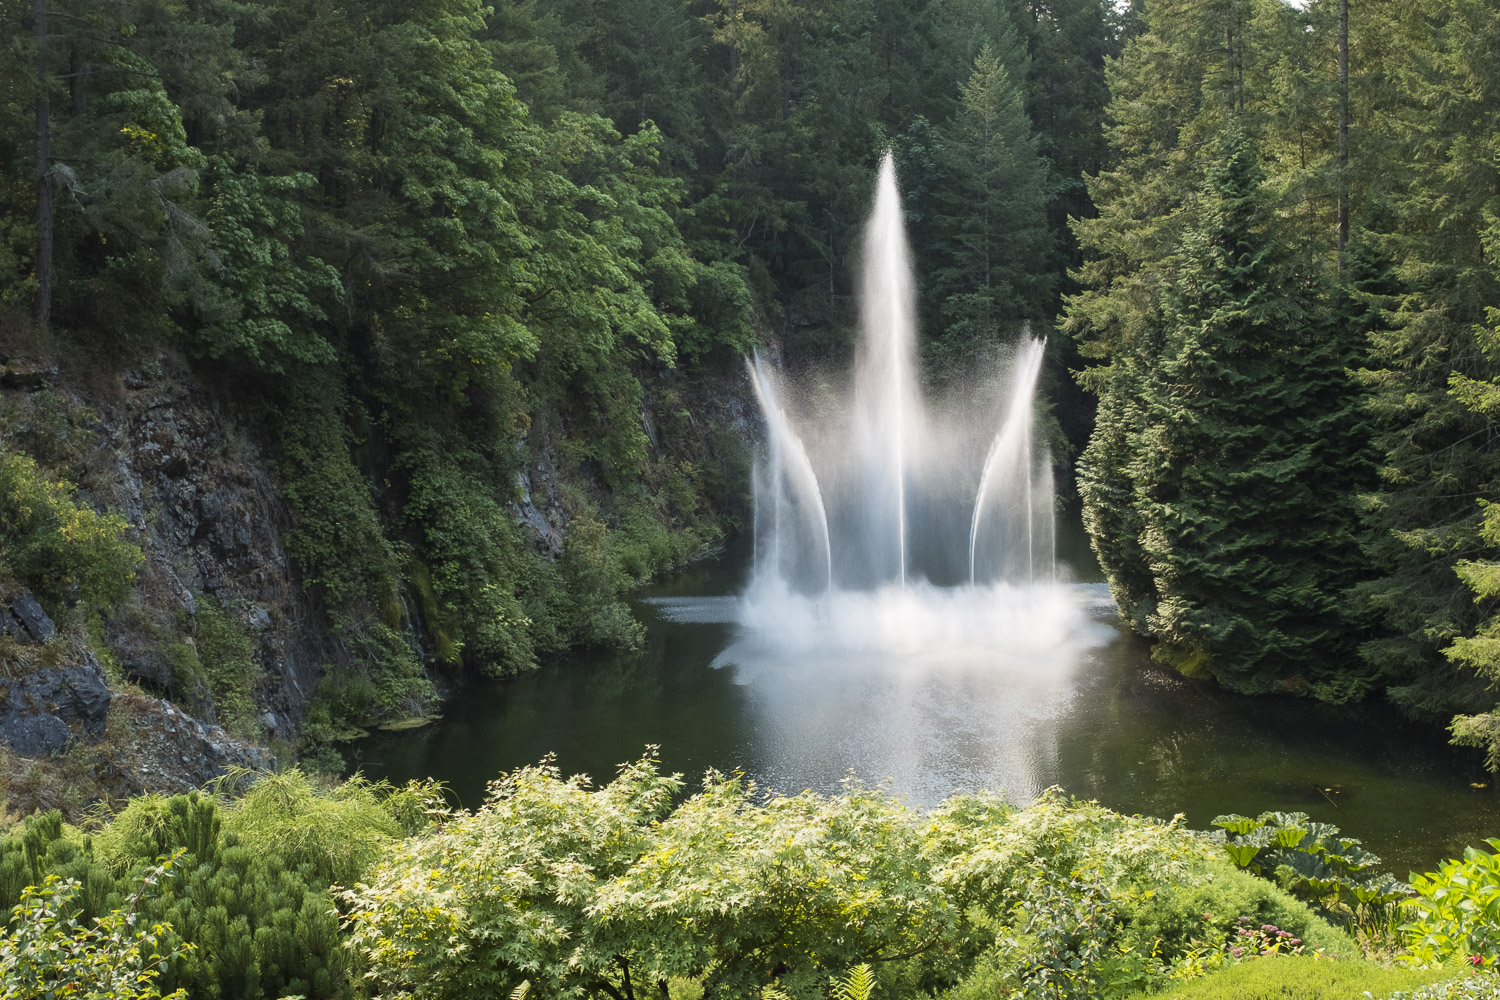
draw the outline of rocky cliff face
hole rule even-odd
[[[67,605],[47,611],[30,592],[0,585],[0,750],[8,750],[12,784],[74,748],[93,747],[98,790],[113,795],[194,788],[232,766],[269,766],[268,740],[292,740],[318,679],[316,616],[297,587],[282,540],[287,517],[255,408],[236,398],[232,387],[195,375],[181,359],[161,351],[149,362],[116,375],[80,377],[67,363],[54,367],[5,358],[0,386],[0,442],[72,471],[85,502],[124,514],[145,557],[133,595],[104,620],[88,621]],[[203,649],[205,612],[212,611],[215,639],[240,653],[245,699],[231,706],[215,701],[224,684]],[[36,777],[35,804],[45,805],[54,778]],[[11,804],[27,805],[26,795],[11,787]],[[114,694],[133,683],[140,688],[122,699]]]
[[[269,444],[252,406],[237,406],[224,385],[209,386],[178,360],[162,353],[153,366],[128,370],[120,377],[118,394],[100,402],[101,423],[115,465],[105,475],[118,484],[106,501],[140,527],[140,542],[148,560],[140,581],[144,602],[109,623],[108,638],[125,673],[209,718],[217,716],[211,693],[179,673],[158,638],[173,625],[198,614],[197,601],[208,596],[246,629],[255,645],[255,701],[260,710],[256,727],[272,738],[292,739],[317,682],[319,666],[305,623],[317,618],[294,582],[282,537],[288,521],[279,483],[268,460]]]
[[[192,788],[233,766],[267,766],[267,746],[294,747],[329,664],[365,652],[328,626],[324,611],[301,584],[285,541],[294,528],[276,462],[279,452],[260,399],[240,390],[230,373],[206,374],[167,350],[130,362],[50,356],[17,358],[0,328],[0,449],[26,454],[78,487],[78,502],[122,515],[144,558],[126,598],[101,617],[67,596],[40,601],[0,568],[0,805],[59,805],[59,777],[110,796]],[[642,425],[653,467],[672,473],[692,462],[699,487],[716,512],[733,507],[734,470],[756,421],[736,368],[718,384],[664,370],[645,374]],[[563,414],[542,408],[517,446],[524,454],[510,513],[541,557],[558,560],[577,504],[610,518],[616,505],[610,490],[566,454]],[[399,641],[419,649],[427,633],[420,601],[404,590]]]

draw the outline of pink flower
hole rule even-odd
[[[1240,947],[1231,947],[1230,950],[1232,957],[1237,958],[1242,957],[1245,948]]]

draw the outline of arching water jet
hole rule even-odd
[[[980,531],[987,509],[998,501],[1011,501],[1001,508],[1003,542],[1016,553],[1024,541],[1026,582],[1050,582],[1053,575],[1050,462],[1044,455],[1040,471],[1034,453],[1033,395],[1045,350],[1046,339],[1030,340],[1020,351],[1014,374],[1008,411],[991,444],[983,468],[971,518],[969,542],[969,583],[975,585]],[[1037,506],[1044,506],[1044,563],[1042,575],[1038,576]],[[1018,559],[1002,557],[1001,577],[1015,579],[1019,574]],[[1038,479],[1046,478],[1042,505],[1038,505]]]
[[[767,424],[769,436],[771,481],[769,488],[774,508],[771,530],[773,551],[772,566],[778,574],[783,571],[782,528],[789,520],[787,504],[787,486],[808,512],[805,517],[813,526],[823,553],[823,587],[825,591],[833,588],[832,550],[826,511],[816,474],[804,448],[780,404],[774,381],[757,353],[747,363],[754,388]],[[756,499],[757,535],[759,531],[760,490],[764,488],[763,474],[756,477]]]

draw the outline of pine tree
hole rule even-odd
[[[1389,204],[1391,223],[1366,234],[1390,264],[1379,320],[1371,332],[1370,363],[1358,373],[1371,393],[1371,414],[1381,455],[1381,483],[1366,498],[1367,548],[1381,575],[1363,588],[1363,597],[1379,618],[1379,631],[1360,647],[1364,659],[1386,678],[1388,697],[1409,714],[1433,721],[1486,711],[1495,700],[1471,660],[1441,652],[1458,638],[1482,629],[1486,614],[1454,567],[1486,557],[1481,501],[1500,495],[1500,442],[1495,411],[1450,388],[1490,382],[1500,373],[1500,358],[1485,349],[1486,307],[1500,300],[1500,274],[1494,269],[1494,219],[1500,172],[1486,143],[1474,140],[1500,130],[1500,71],[1491,55],[1500,39],[1500,11],[1480,0],[1446,0],[1417,7],[1391,5],[1368,31],[1399,56],[1388,64],[1391,109],[1385,120],[1384,200]]]
[[[1347,669],[1339,655],[1349,647],[1344,596],[1360,572],[1351,493],[1361,452],[1349,429],[1354,392],[1343,376],[1345,358],[1319,305],[1320,289],[1292,266],[1292,255],[1265,226],[1261,170],[1244,132],[1232,124],[1221,138],[1194,224],[1178,245],[1175,285],[1161,296],[1164,332],[1160,354],[1143,381],[1143,424],[1130,443],[1141,542],[1157,591],[1157,607],[1146,623],[1159,642],[1155,655],[1189,672],[1206,671],[1230,688],[1253,693],[1283,689],[1339,701],[1363,695],[1369,676]]]
[[[1047,164],[1040,158],[1019,85],[987,45],[976,58],[970,76],[963,86],[960,107],[947,129],[940,161],[945,180],[937,194],[936,228],[941,235],[932,280],[932,296],[940,305],[943,328],[931,350],[939,370],[959,370],[994,347],[1007,327],[1044,316],[1055,283],[1055,244],[1046,222]]]

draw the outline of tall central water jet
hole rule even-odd
[[[901,621],[924,614],[919,606],[934,584],[976,593],[981,589],[1051,583],[1054,573],[1050,456],[1037,439],[1032,400],[1045,345],[1023,333],[1007,365],[999,359],[991,372],[979,371],[932,409],[925,405],[919,390],[916,356],[916,292],[893,161],[888,153],[882,160],[861,253],[860,334],[849,394],[824,389],[815,415],[797,413],[796,397],[757,357],[748,367],[766,422],[769,446],[755,469],[757,562],[750,604],[770,594],[791,597],[793,604],[755,605],[769,628],[807,607],[831,620],[851,621],[847,606],[829,604],[849,594],[908,594],[898,606],[867,612],[885,617],[876,633],[909,636]],[[977,605],[970,618],[1000,621],[1002,617]]]
[[[907,480],[910,456],[920,453],[921,411],[915,379],[915,289],[893,159],[889,152],[881,161],[873,210],[864,232],[860,305],[861,339],[856,358],[856,444],[871,537],[864,539],[872,554],[874,581],[894,580],[904,587],[907,576]]]

